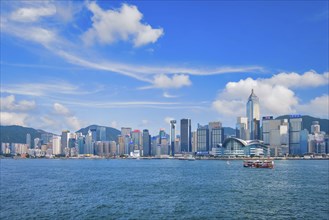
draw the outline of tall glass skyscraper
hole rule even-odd
[[[180,127],[181,143],[181,151],[184,152],[190,152],[192,151],[191,138],[191,119],[181,119]]]
[[[151,156],[151,137],[149,133],[149,130],[145,129],[143,131],[143,156]]]
[[[259,139],[259,126],[260,114],[259,103],[259,99],[254,93],[253,88],[252,91],[248,99],[247,106],[247,111],[248,125],[248,129],[250,133],[250,138],[251,140],[255,139]]]

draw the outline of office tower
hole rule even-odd
[[[181,152],[190,152],[192,151],[191,138],[191,119],[181,119],[180,126],[181,145]]]
[[[205,152],[209,151],[209,130],[208,125],[202,126],[198,124],[197,133],[197,152]]]
[[[313,121],[311,127],[311,132],[312,134],[319,133],[320,133],[320,125],[318,121]]]
[[[197,131],[192,131],[191,136],[191,142],[192,148],[192,152],[197,152]]]
[[[157,154],[158,139],[156,136],[152,136],[154,137],[151,137],[151,154],[152,156],[156,156]]]
[[[28,133],[26,136],[26,140],[27,148],[30,149],[31,147],[31,135]]]
[[[132,150],[141,150],[142,142],[142,134],[140,130],[135,130],[131,133],[132,135],[132,140],[134,149]]]
[[[58,155],[62,154],[61,147],[61,137],[59,136],[53,136],[52,141],[52,145],[53,153],[54,155]]]
[[[238,138],[244,140],[249,140],[250,138],[250,134],[248,128],[248,118],[246,117],[239,117],[237,118],[236,129],[236,138]]]
[[[65,148],[69,147],[68,146],[69,132],[71,131],[65,130],[62,131],[61,140],[61,153],[64,153]]]
[[[250,133],[250,140],[259,139],[260,134],[259,133],[259,126],[260,114],[259,103],[259,99],[254,93],[253,88],[252,91],[248,99],[246,111],[247,112],[248,124],[248,129]]]
[[[122,127],[121,130],[121,135],[124,137],[127,135],[131,136],[131,133],[132,129],[128,127]]]
[[[307,153],[308,153],[308,141],[309,133],[307,129],[305,129],[301,131],[300,134],[300,143],[301,155],[303,155]]]
[[[41,147],[41,142],[39,138],[35,138],[34,141],[34,148],[40,149]]]
[[[95,142],[97,141],[97,129],[95,128],[93,128],[89,130],[91,134],[92,141]]]
[[[175,128],[176,120],[172,120],[170,121],[171,129],[170,139],[171,151],[171,156],[174,156],[175,154],[175,137],[176,139],[175,132]]]
[[[78,135],[77,140],[78,153],[80,154],[84,154],[84,153],[85,137],[81,135]]]
[[[75,148],[76,146],[75,147],[76,143],[76,139],[74,138],[69,138],[68,143],[68,147],[71,148]]]
[[[106,135],[106,127],[100,126],[102,127],[97,127],[97,128],[99,135],[99,139],[97,140],[102,141],[106,141],[107,140]]]
[[[208,129],[209,127],[209,151],[213,148],[215,148],[221,146],[223,137],[222,137],[223,135],[222,130],[222,126],[221,122],[217,121],[218,122],[209,122]]]
[[[143,131],[143,156],[151,156],[151,137],[149,133],[149,130],[145,129]]]
[[[117,146],[115,141],[111,141],[109,142],[110,146],[110,155],[113,156],[117,155]]]
[[[88,133],[85,138],[85,141],[84,154],[88,154],[90,155],[94,154],[94,143],[92,135],[92,133],[89,129]]]
[[[165,139],[166,138],[166,134],[164,129],[162,129],[164,128],[160,129],[159,134],[159,142],[160,146],[161,144],[162,139]]]
[[[43,133],[45,134],[41,134],[41,143],[44,144],[48,144],[51,140],[53,135],[49,133]]]
[[[264,144],[268,146],[270,151],[270,155],[273,156],[282,156],[289,152],[287,152],[287,147],[288,125],[287,120],[273,119],[273,116],[266,116],[262,118],[262,128],[263,138]]]
[[[291,115],[289,119],[289,154],[292,155],[299,155],[301,154],[300,143],[300,133],[302,129],[302,117],[299,115]]]
[[[117,137],[118,149],[118,155],[124,155],[125,153],[125,141],[123,136],[122,135],[118,135]]]
[[[131,148],[130,146],[132,145],[132,141],[130,135],[125,135],[124,137],[123,135],[124,141],[124,147],[125,151],[124,149],[124,154],[128,154],[129,155],[133,150],[131,152]]]

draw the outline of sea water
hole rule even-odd
[[[232,161],[228,163],[222,160],[203,160],[189,161],[164,159],[160,160],[100,159],[1,159],[0,163],[1,169],[0,191],[1,219],[329,219],[329,188],[328,160],[289,160],[275,161],[275,169],[261,169],[243,168],[243,161]]]

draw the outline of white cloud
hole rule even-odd
[[[226,84],[225,89],[220,92],[217,98],[212,105],[217,112],[223,116],[242,116],[246,115],[245,108],[246,110],[246,104],[252,88],[256,94],[260,100],[261,115],[276,115],[289,114],[299,112],[303,109],[307,109],[311,112],[310,106],[303,106],[299,105],[299,99],[292,89],[297,88],[301,88],[322,86],[328,84],[328,73],[319,74],[314,71],[310,71],[303,74],[291,73],[280,73],[270,78],[266,79],[262,78],[254,79],[251,78],[243,79],[237,82],[230,82]],[[316,99],[312,105],[319,104],[320,102],[325,103],[323,96],[321,99]],[[319,107],[319,111],[323,114],[327,108],[325,107]]]
[[[81,123],[79,119],[75,116],[68,116],[70,117],[66,117],[66,119],[67,125],[69,129],[77,130],[81,128]]]
[[[166,117],[165,116],[164,121],[166,124],[170,124],[170,120],[171,121],[175,119],[172,117],[168,117],[170,116]]]
[[[63,105],[59,103],[54,103],[53,107],[55,112],[56,113],[60,115],[67,116],[71,115],[71,114],[68,108],[67,108]]]
[[[212,105],[215,110],[222,115],[229,116],[234,116],[243,115],[245,114],[243,110],[244,110],[245,104],[240,100],[222,100],[218,99],[213,102]]]
[[[55,14],[56,14],[56,8],[55,6],[51,4],[47,4],[40,7],[36,7],[20,8],[12,13],[10,17],[12,20],[20,22],[34,22],[38,20],[42,17],[51,16]]]
[[[118,122],[116,121],[112,121],[110,125],[112,128],[118,128]]]
[[[328,72],[321,74],[316,73],[318,72],[312,71],[308,71],[303,74],[293,73],[295,72],[289,73],[280,73],[276,75],[269,79],[264,79],[263,81],[270,84],[275,85],[281,85],[287,87],[287,88],[314,87],[325,85],[327,85],[329,80],[329,72]]]
[[[15,125],[26,126],[26,121],[28,117],[28,114],[22,113],[4,112],[1,111],[0,114],[0,121],[1,125]]]
[[[153,29],[150,25],[141,23],[143,15],[136,6],[132,5],[124,4],[119,9],[115,10],[104,10],[98,6],[95,2],[92,2],[87,4],[88,9],[93,13],[92,21],[93,25],[82,37],[86,44],[93,44],[95,40],[103,44],[110,44],[117,41],[121,40],[126,41],[133,41],[134,46],[138,47],[147,44],[156,42],[163,34],[163,28]]]
[[[313,99],[308,103],[299,105],[297,107],[297,112],[303,114],[309,115],[322,118],[329,118],[329,95],[327,94],[326,94],[319,97],[317,97]]]
[[[174,95],[172,95],[167,92],[164,92],[163,95],[163,97],[168,98],[176,98],[180,96]]]
[[[159,74],[161,75],[156,75],[154,78],[153,85],[140,88],[141,89],[160,88],[180,88],[184,86],[189,86],[193,83],[190,80],[188,75],[180,74],[176,74],[171,77],[171,78],[168,76],[164,74]]]
[[[37,96],[44,96],[57,94],[74,95],[83,95],[96,93],[102,90],[103,90],[103,86],[99,85],[95,85],[95,90],[88,90],[82,89],[83,85],[78,85],[80,86],[75,85],[65,82],[61,82],[57,80],[56,82],[33,83],[26,83],[10,84],[2,85],[1,91],[7,93],[24,95]]]
[[[35,101],[30,101],[24,100],[17,102],[16,103],[15,97],[14,95],[10,95],[6,97],[1,97],[0,100],[1,107],[1,111],[28,111],[33,109],[37,106],[36,105]]]

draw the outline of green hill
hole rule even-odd
[[[114,128],[110,127],[95,125],[90,125],[90,126],[83,128],[75,132],[80,132],[84,135],[86,135],[90,129],[96,129],[97,131],[97,137],[99,137],[99,130],[97,128],[101,127],[105,127],[106,129],[106,140],[111,141],[117,141],[117,136],[122,133],[118,130]]]
[[[41,138],[41,134],[50,133],[42,130],[38,130],[31,128],[14,125],[8,126],[2,126],[1,124],[0,129],[0,142],[3,143],[26,143],[26,135],[29,133],[31,136],[31,143],[33,147],[33,139],[37,138]]]

